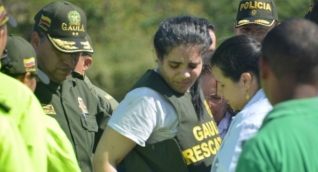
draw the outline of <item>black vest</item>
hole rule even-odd
[[[179,122],[179,128],[176,137],[171,139],[165,140],[161,142],[153,144],[146,144],[146,147],[137,146],[125,157],[125,166],[127,172],[177,172],[210,172],[211,166],[215,155],[220,147],[221,141],[216,124],[213,119],[213,117],[205,101],[204,101],[202,91],[201,92],[202,102],[203,100],[205,105],[203,116],[199,121],[192,103],[190,93],[181,94],[174,92],[161,76],[153,70],[148,70],[133,87],[133,89],[141,87],[148,87],[156,91],[166,97],[176,110]]]

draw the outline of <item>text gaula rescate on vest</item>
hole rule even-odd
[[[199,161],[209,157],[216,154],[220,146],[222,140],[221,139],[218,135],[218,130],[214,121],[210,121],[208,122],[201,124],[203,125],[193,127],[193,132],[194,138],[198,141],[202,141],[201,143],[183,151],[182,152],[187,164],[188,165]]]

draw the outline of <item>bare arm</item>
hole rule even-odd
[[[95,172],[117,172],[116,167],[125,157],[136,145],[136,143],[128,138],[122,135],[113,129],[111,127],[107,126],[99,142],[93,159],[93,163]]]

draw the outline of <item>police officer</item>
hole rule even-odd
[[[50,79],[37,67],[37,61],[35,52],[31,45],[25,40],[23,38],[12,35],[9,35],[7,43],[1,61],[2,66],[1,67],[1,72],[13,77],[17,79],[23,83],[27,86],[34,92],[36,85],[36,78],[40,79],[43,83],[48,84]]]
[[[278,15],[275,3],[271,0],[250,1],[246,0],[241,0],[239,4],[237,14],[236,21],[234,25],[235,34],[238,35],[247,35],[252,37],[260,42],[262,42],[267,33],[279,23],[278,20]]]
[[[305,15],[304,18],[307,19],[311,20],[312,16],[311,15],[313,11],[313,9],[315,5],[317,2],[317,0],[311,0],[311,4],[307,10]]]
[[[12,121],[14,126],[18,128],[20,134],[23,140],[23,143],[30,159],[30,160],[21,154],[20,159],[16,160],[16,165],[22,165],[28,161],[30,161],[33,171],[38,172],[46,171],[47,165],[46,157],[45,132],[45,127],[43,123],[44,119],[44,114],[42,109],[38,101],[31,91],[25,86],[21,83],[14,79],[0,72],[0,102],[5,105],[5,117]],[[7,27],[6,23],[8,22],[15,27],[16,24],[15,20],[8,15],[1,1],[0,2],[0,51],[1,59],[7,40]],[[0,153],[1,156],[5,155],[5,152],[10,152],[13,154],[15,153],[8,150],[2,151]],[[5,165],[1,164],[0,167],[5,167]],[[8,135],[4,138],[10,139]],[[19,148],[15,147],[12,151]],[[27,168],[22,170],[25,171],[29,169]],[[18,142],[18,137],[15,141]],[[7,171],[5,170],[0,170],[1,171]]]
[[[109,117],[108,113],[102,107],[100,102],[92,92],[87,91],[88,87],[84,81],[76,78],[71,77],[67,78],[73,70],[81,52],[93,52],[93,50],[85,38],[87,34],[86,21],[86,15],[83,10],[71,3],[66,1],[58,1],[47,4],[34,17],[35,22],[31,39],[31,43],[37,54],[39,68],[50,78],[50,84],[46,85],[38,81],[35,93],[41,103],[46,114],[51,116],[56,119],[72,143],[75,151],[80,168],[84,172],[89,172],[93,171],[91,159],[93,153],[93,149],[96,137],[96,133],[104,128]]]
[[[6,74],[17,79],[23,83],[33,91],[36,86],[36,78],[40,79],[42,83],[49,84],[49,79],[37,66],[37,61],[36,54],[32,46],[25,39],[13,35],[9,35],[8,40],[6,46],[5,53],[0,61],[2,62],[1,71]],[[69,140],[59,125],[56,120],[44,114],[41,108],[42,114],[44,117],[44,122],[46,129],[46,134],[45,141],[47,148],[47,172],[66,171],[78,172],[80,171],[75,155],[75,153]],[[31,134],[32,132],[28,133]]]
[[[90,80],[86,74],[85,76],[85,71],[89,68],[93,61],[92,56],[93,53],[87,52],[84,52],[80,53],[80,56],[75,67],[75,69],[73,73],[72,74],[73,77],[81,79],[85,81],[89,88],[95,95],[99,97],[99,99],[103,100],[105,108],[111,110],[107,113],[111,114],[117,108],[118,104],[118,102],[109,94],[108,93],[92,84]],[[92,47],[92,42],[91,37],[87,34],[86,38]]]

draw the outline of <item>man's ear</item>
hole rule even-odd
[[[40,38],[38,32],[34,31],[33,31],[31,37],[31,44],[35,50],[40,46]]]
[[[26,84],[30,84],[30,81],[32,77],[31,78],[31,73],[30,72],[26,72],[24,75],[23,79],[24,79],[23,83]]]
[[[86,71],[92,63],[92,58],[90,57],[86,57],[84,61],[84,63],[83,70]]]
[[[15,78],[21,82],[25,85],[26,83],[26,77],[27,79],[26,72],[25,74],[16,76]],[[29,73],[30,73],[30,72],[29,71]]]
[[[1,25],[0,32],[0,39],[1,37],[0,46],[1,47],[4,49],[5,49],[7,42],[7,35],[6,37],[7,33],[7,26],[5,23],[2,27]],[[3,52],[1,52],[0,55],[1,55],[0,58],[1,58]]]
[[[235,34],[236,35],[237,35],[238,29],[236,26],[236,23],[234,21],[233,27]]]

